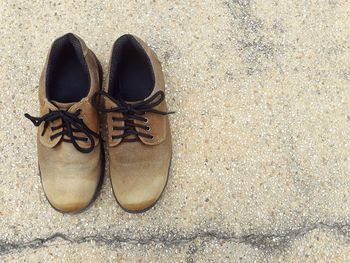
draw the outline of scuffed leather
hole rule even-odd
[[[146,209],[155,203],[159,198],[165,187],[167,182],[171,156],[171,151],[172,147],[169,127],[167,124],[169,133],[167,137],[161,144],[155,145],[147,145],[139,141],[133,142],[124,142],[115,147],[109,149],[110,172],[113,190],[116,198],[119,203],[124,209],[134,211],[140,211]]]
[[[136,129],[141,132],[152,134],[154,137],[150,139],[139,136],[140,141],[132,142],[123,142],[119,139],[113,141],[112,136],[117,134],[121,134],[121,131],[112,131],[112,126],[122,126],[122,123],[113,122],[112,117],[113,113],[107,113],[107,131],[108,135],[110,173],[114,194],[119,204],[125,209],[131,211],[141,211],[146,209],[153,205],[159,198],[165,187],[168,177],[172,148],[171,136],[168,116],[151,113],[147,113],[142,116],[148,119],[147,123],[140,121],[134,121],[150,127],[150,131],[146,131],[140,128]],[[161,66],[154,52],[141,40],[135,37],[140,44],[144,49],[150,58],[154,72],[155,80],[155,87],[150,97],[160,90],[165,91],[164,77]],[[154,108],[161,111],[167,111],[165,99],[161,104]],[[112,107],[105,99],[105,108]]]
[[[78,152],[71,143],[59,143],[55,148],[48,148],[39,143],[38,148],[39,169],[40,169],[42,184],[47,198],[51,205],[57,209],[64,212],[69,212],[78,211],[86,207],[92,200],[99,182],[101,170],[102,161],[100,145],[96,146],[92,152],[85,154]]]
[[[51,141],[50,136],[63,130],[51,131],[51,127],[61,125],[61,119],[49,124],[43,137],[42,134],[44,123],[39,126],[37,137],[38,160],[43,187],[46,195],[52,206],[60,211],[65,212],[79,211],[86,207],[92,200],[100,180],[101,172],[101,166],[104,165],[102,159],[100,139],[94,137],[95,143],[95,147],[93,151],[88,154],[79,152],[71,143],[62,141],[62,136]],[[88,49],[83,40],[76,36],[79,40],[82,46],[90,76],[91,84],[88,95],[80,101],[75,103],[67,107],[69,112],[73,113],[80,109],[81,113],[79,116],[89,128],[99,134],[99,118],[98,113],[91,103],[92,96],[100,89],[100,82],[97,62],[92,52]],[[47,113],[50,109],[56,111],[57,107],[47,99],[46,92],[46,73],[49,54],[39,81],[39,92],[40,112],[41,116]],[[77,141],[80,146],[85,147],[89,146],[89,142]],[[75,133],[76,136],[81,136],[81,133]]]

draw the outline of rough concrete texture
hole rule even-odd
[[[348,262],[350,258],[350,109],[350,43],[349,38],[350,4],[347,0],[317,1],[234,0],[166,1],[92,1],[0,0],[0,153],[0,261],[69,261],[94,262],[98,261],[141,262],[276,262]],[[63,215],[53,210],[45,199],[38,175],[35,141],[36,128],[22,116],[26,112],[33,114],[38,112],[37,91],[38,79],[49,47],[54,38],[71,31],[78,33],[95,52],[106,70],[112,42],[123,33],[133,33],[141,37],[154,48],[163,64],[166,77],[168,107],[178,113],[170,116],[174,145],[170,180],[164,195],[155,207],[143,214],[129,214],[120,209],[114,199],[109,180],[105,180],[101,194],[90,209],[78,215]]]

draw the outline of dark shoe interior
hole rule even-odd
[[[114,45],[113,49],[109,87],[109,92],[113,97],[122,99],[128,101],[138,101],[147,98],[153,91],[155,82],[153,69],[149,58],[142,47],[132,35],[124,35],[117,40]]]
[[[46,84],[47,96],[49,100],[54,100],[60,102],[67,103],[80,101],[83,98],[88,94],[90,86],[90,77],[80,42],[73,34],[67,34],[56,40],[53,44],[49,58],[46,80]]]

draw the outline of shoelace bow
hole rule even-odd
[[[50,136],[50,140],[53,140],[58,137],[62,135],[62,140],[66,142],[71,142],[77,150],[83,153],[87,153],[91,152],[94,148],[95,142],[93,137],[100,138],[99,134],[96,133],[87,127],[83,121],[79,116],[81,112],[80,108],[75,113],[71,113],[66,110],[49,110],[49,112],[41,117],[34,117],[26,113],[25,116],[27,118],[37,127],[44,121],[44,128],[41,134],[42,137],[47,129],[50,122],[60,119],[62,120],[62,124],[58,126],[51,127],[52,132],[62,128],[62,131],[59,132]],[[90,146],[86,148],[80,146],[76,141],[83,141],[85,142],[90,141]],[[73,135],[75,132],[79,132],[83,133],[86,137],[81,137]],[[64,136],[70,137],[69,139],[65,139]]]
[[[122,113],[123,117],[118,118],[113,116],[113,121],[124,121],[125,126],[113,126],[113,130],[123,130],[124,132],[120,135],[112,136],[112,139],[121,139],[128,142],[137,141],[139,138],[132,139],[126,138],[131,135],[145,137],[151,139],[154,137],[149,134],[142,132],[138,132],[135,128],[137,127],[147,131],[150,131],[150,127],[146,125],[148,121],[148,119],[142,116],[147,112],[163,115],[167,115],[175,112],[163,112],[152,108],[158,105],[163,101],[165,97],[164,92],[160,91],[156,92],[153,96],[143,101],[131,104],[127,103],[122,98],[114,99],[111,95],[104,91],[98,91],[94,96],[92,102],[98,111],[104,113],[117,112]],[[97,98],[102,96],[106,97],[117,105],[116,107],[108,108],[108,109],[101,106],[97,103]],[[138,120],[145,123],[141,124],[135,123],[134,120]]]

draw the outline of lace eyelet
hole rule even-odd
[[[146,117],[144,123],[148,123],[149,121],[148,117],[147,119]]]
[[[150,131],[151,130],[150,126],[147,126],[146,129],[146,131]]]

